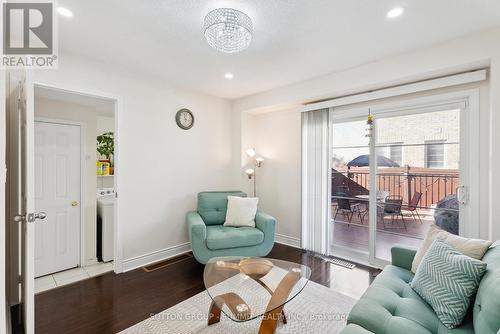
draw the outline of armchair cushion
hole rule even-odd
[[[232,196],[246,197],[247,196],[244,192],[238,191],[229,191],[217,192],[200,192],[198,195],[198,212],[206,225],[220,225],[224,223],[226,217],[227,205],[228,202],[227,197]]]
[[[264,238],[264,233],[257,228],[249,227],[233,227],[218,225],[207,226],[207,234],[206,243],[208,248],[212,250],[225,249],[240,247],[244,247],[257,245],[263,242]]]

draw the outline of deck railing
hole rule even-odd
[[[457,188],[459,185],[459,177],[458,170],[447,169],[413,168],[407,167],[402,168],[382,168],[377,171],[376,179],[377,189],[380,191],[385,191],[389,192],[390,196],[398,196],[402,197],[404,203],[409,203],[414,193],[419,192],[423,194],[418,205],[421,207],[429,207],[445,197],[449,195],[456,195]],[[332,194],[341,192],[353,197],[357,195],[369,193],[370,183],[370,177],[368,168],[332,169]]]

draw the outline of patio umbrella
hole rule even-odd
[[[349,167],[364,167],[369,166],[369,155],[361,155],[350,161],[347,165]],[[377,166],[380,167],[400,167],[397,163],[390,159],[386,157],[381,155],[377,155]]]

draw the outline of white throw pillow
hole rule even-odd
[[[446,243],[465,255],[476,259],[481,260],[488,249],[492,244],[492,242],[487,240],[465,238],[450,233],[441,229],[432,223],[429,228],[427,235],[417,252],[412,263],[411,272],[416,273],[418,267],[423,258],[435,239],[440,239],[446,242]]]
[[[250,198],[234,196],[228,196],[228,204],[224,226],[241,227],[255,227],[255,217],[257,212],[258,198]]]

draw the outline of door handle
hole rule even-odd
[[[31,216],[32,221],[31,222],[35,221],[36,220],[44,220],[47,216],[48,215],[44,212],[38,212],[40,213],[33,214],[32,218]]]
[[[72,201],[71,204],[72,207],[74,207],[78,206],[79,203],[76,201]]]
[[[44,220],[47,216],[48,215],[44,212],[41,212],[37,213],[32,213],[25,215],[18,215],[14,216],[13,220],[16,222],[25,222],[25,221],[29,223],[35,222],[37,220]]]
[[[468,202],[468,190],[466,186],[459,186],[456,188],[457,198],[458,202],[463,205],[467,204]]]
[[[21,222],[25,221],[26,217],[26,215],[17,215],[13,217],[14,222]]]

